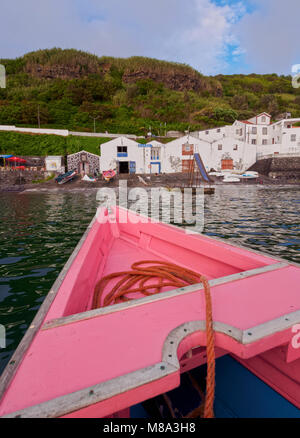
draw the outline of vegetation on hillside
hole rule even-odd
[[[274,119],[284,112],[290,112],[293,117],[300,117],[300,89],[294,89],[291,84],[291,77],[279,76],[275,74],[263,75],[219,75],[215,77],[205,77],[189,66],[141,57],[135,57],[126,59],[97,56],[76,50],[51,49],[33,52],[14,60],[1,60],[7,71],[7,89],[0,89],[0,124],[37,127],[39,114],[41,127],[62,128],[72,130],[93,131],[95,120],[97,132],[126,133],[144,135],[150,130],[156,135],[163,135],[166,130],[198,130],[231,123],[236,119],[244,120],[264,111],[269,112]],[[48,146],[51,154],[60,149],[60,142],[66,140],[59,140]],[[89,147],[95,152],[92,142]]]
[[[64,155],[74,153],[83,150],[99,155],[100,151],[99,145],[110,140],[109,138],[85,137],[81,137],[71,136],[65,137],[53,135],[38,135],[0,131],[0,154],[10,153],[19,156],[31,156],[35,155],[39,156],[52,155]]]

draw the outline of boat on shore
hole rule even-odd
[[[227,174],[229,175],[225,175],[223,179],[223,183],[235,183],[240,182],[240,177],[236,176],[238,175],[232,174]]]
[[[259,176],[258,172],[254,171],[248,171],[240,175],[240,177],[247,180],[256,179],[256,181],[259,177]]]
[[[300,408],[300,350],[299,346],[300,300],[299,291],[300,269],[298,265],[200,234],[190,234],[174,226],[160,223],[121,208],[101,208],[93,220],[54,284],[0,379],[0,416],[18,418],[105,418],[130,417],[130,410],[139,404],[181,388],[187,372],[195,372],[208,362],[209,383],[214,384],[213,363],[216,363],[216,379],[226,369],[231,369],[232,388],[235,384],[236,369],[231,360],[252,376],[256,376],[286,401],[291,413]],[[206,402],[211,385],[204,395]],[[238,397],[247,397],[246,392]]]
[[[76,170],[72,170],[64,174],[62,174],[55,178],[55,181],[60,185],[64,184],[72,180],[76,177],[77,173],[77,171]]]
[[[112,170],[104,171],[102,173],[103,179],[107,182],[108,182],[113,179],[114,179],[115,175],[116,177],[116,173],[115,171],[111,169]]]

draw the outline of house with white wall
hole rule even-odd
[[[231,125],[198,132],[178,138],[168,143],[164,144],[154,140],[146,144],[140,144],[136,141],[124,137],[120,137],[102,145],[101,150],[100,171],[116,169],[118,173],[138,173],[142,174],[188,172],[195,153],[199,153],[205,167],[208,172],[212,169],[217,171],[224,170],[235,170],[239,172],[243,172],[253,165],[260,156],[271,154],[278,154],[300,153],[300,129],[294,126],[296,122],[300,122],[300,118],[296,119],[283,119],[272,124],[270,114],[262,113],[246,121],[237,120]]]
[[[100,171],[102,172],[106,170],[115,169],[120,174],[124,174],[135,173],[142,174],[151,172],[151,161],[157,163],[157,165],[153,171],[161,167],[161,159],[151,160],[152,156],[151,152],[152,146],[151,144],[141,144],[135,141],[122,136],[120,137],[105,143],[101,145]]]
[[[245,143],[235,139],[228,138],[221,136],[217,139],[210,137],[203,140],[190,135],[186,135],[165,144],[159,142],[155,140],[145,144],[140,144],[135,141],[122,137],[103,144],[101,146],[100,170],[103,171],[111,169],[115,169],[120,174],[136,173],[143,174],[172,173],[188,172],[191,167],[191,162],[194,158],[194,153],[199,153],[201,157],[206,170],[236,169],[242,171],[251,166],[256,161],[256,148],[250,147],[246,147]]]
[[[165,173],[180,172],[187,172],[191,167],[190,160],[194,159],[194,152],[199,154],[208,173],[211,170],[234,169],[243,171],[252,165],[256,160],[256,148],[246,146],[244,142],[234,139],[228,137],[220,136],[216,138],[210,136],[204,139],[188,135],[166,144],[166,161],[164,165]]]

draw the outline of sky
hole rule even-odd
[[[291,74],[292,65],[300,63],[300,49],[297,32],[299,27],[300,7],[300,0],[98,0],[0,0],[0,58],[14,58],[34,50],[56,47],[80,49],[101,56],[114,56],[118,57],[143,56],[189,64],[205,75],[244,73],[266,73]]]

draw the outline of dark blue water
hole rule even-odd
[[[97,204],[95,191],[64,193],[53,192],[45,193],[0,194],[0,323],[6,327],[7,345],[5,349],[0,350],[0,373],[2,371],[13,353],[52,285],[95,213]],[[214,195],[205,197],[205,224],[204,233],[222,238],[296,262],[300,262],[300,190],[296,187],[219,186]]]

